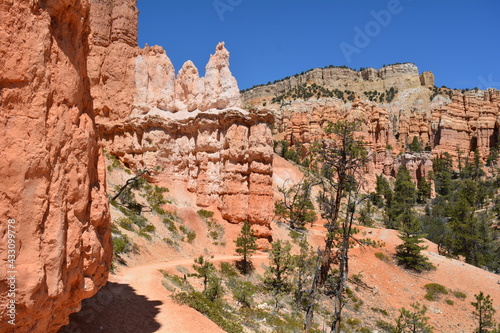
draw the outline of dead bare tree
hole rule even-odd
[[[333,294],[335,307],[331,329],[332,332],[340,332],[341,313],[344,306],[343,297],[348,274],[348,252],[352,239],[352,223],[359,197],[361,173],[367,159],[367,152],[363,141],[354,137],[354,133],[359,125],[355,122],[341,121],[335,124],[330,124],[326,130],[329,138],[322,141],[316,150],[316,159],[317,163],[316,182],[320,186],[321,190],[318,200],[322,216],[326,221],[327,234],[323,250],[318,250],[318,258],[316,271],[309,294],[309,299],[304,326],[304,331],[308,333],[311,329],[316,296],[318,288],[324,285],[331,271],[333,263],[338,262],[339,266],[339,275],[336,281]],[[340,221],[340,213],[346,214]]]
[[[140,172],[135,176],[127,180],[126,182],[118,191],[112,198],[111,200],[115,200],[130,186],[131,186],[137,182],[144,174],[151,175],[151,170],[147,169],[143,169],[145,170],[138,171]]]

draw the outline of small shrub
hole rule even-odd
[[[167,238],[163,238],[163,241],[169,245],[173,247],[177,247],[180,245],[177,242],[171,239]]]
[[[147,219],[143,216],[142,216],[135,211],[122,206],[117,207],[119,208],[120,212],[124,214],[127,218],[129,218],[132,223],[140,227],[141,228],[147,225]]]
[[[449,305],[454,305],[454,301],[449,299],[448,298],[445,302]]]
[[[455,297],[459,299],[463,300],[468,296],[464,293],[459,291],[454,291],[452,292],[454,296]]]
[[[181,225],[180,227],[179,225],[179,230],[186,235],[186,240],[188,243],[192,243],[196,237],[196,235],[195,231],[183,225]],[[184,241],[184,238],[183,239]]]
[[[214,212],[209,211],[202,209],[201,209],[197,211],[198,215],[203,219],[213,218]]]
[[[113,251],[115,255],[117,255],[121,253],[127,253],[131,251],[132,250],[132,246],[129,238],[125,235],[119,235],[121,236],[113,237],[112,241],[113,245]]]
[[[154,225],[150,224],[146,225],[142,230],[142,231],[150,233],[154,233],[156,229],[156,227]]]
[[[161,208],[162,205],[168,203],[168,201],[164,198],[163,193],[170,192],[167,188],[154,185],[154,187],[150,186],[146,187],[146,193],[145,197],[152,210],[156,213],[162,215],[166,213],[166,211]]]
[[[393,332],[395,328],[393,325],[382,320],[377,320],[376,322],[376,326],[383,330],[387,332]]]
[[[388,310],[387,312],[385,309],[384,309],[373,307],[370,309],[375,312],[378,312],[385,316],[389,316]]]
[[[115,223],[111,223],[111,232],[114,234],[120,235],[121,233],[120,229],[117,227]]]
[[[379,259],[380,260],[384,261],[388,261],[388,257],[383,253],[381,252],[378,252],[374,253],[375,257]]]
[[[353,283],[358,285],[362,285],[363,283],[363,276],[361,270],[360,272],[356,274],[352,274],[350,278],[348,279]]]
[[[364,304],[364,301],[360,299],[357,299],[354,304],[353,307],[355,311],[359,311],[360,307]]]
[[[220,267],[220,271],[221,275],[229,278],[236,277],[239,275],[237,271],[234,266],[230,263],[226,262],[221,262]]]
[[[191,293],[182,292],[175,295],[174,299],[181,304],[185,304],[191,307],[205,315],[213,321],[224,330],[229,333],[240,333],[244,332],[243,326],[237,322],[237,320],[235,316],[224,308],[223,304],[219,301],[214,302],[209,299],[203,294],[199,292],[189,292]]]
[[[448,294],[448,292],[445,287],[439,284],[435,283],[429,283],[431,284],[427,284],[423,287],[427,290],[427,294],[423,297],[426,299],[430,301],[436,301],[438,300],[440,295],[443,294]]]
[[[138,233],[138,235],[145,238],[149,241],[153,240],[152,239],[151,235],[143,230],[140,230]]]
[[[116,219],[116,221],[120,227],[121,227],[126,230],[130,231],[134,231],[133,223],[129,218],[123,217],[119,217],[121,218]]]
[[[257,290],[257,287],[252,283],[248,281],[244,281],[236,280],[232,289],[233,295],[235,299],[241,306],[246,307],[251,307],[253,304],[253,296]]]
[[[196,234],[194,230],[189,230],[191,231],[188,231],[186,235],[187,237],[187,242],[191,244],[194,240],[196,238]]]
[[[160,271],[163,275],[165,279],[172,283],[175,287],[180,289],[183,291],[191,291],[194,289],[193,288],[186,279],[177,275],[170,274],[165,271],[161,270]]]
[[[346,321],[347,324],[352,327],[359,326],[361,324],[361,320],[358,318],[348,318]]]

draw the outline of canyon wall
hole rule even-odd
[[[434,83],[434,75],[430,72],[425,72],[420,75],[417,67],[411,63],[404,63],[385,66],[378,70],[371,68],[362,69],[358,71],[349,68],[341,67],[334,67],[316,68],[299,75],[295,75],[272,84],[259,86],[249,89],[242,94],[242,98],[245,103],[261,99],[269,99],[283,94],[301,85],[314,83],[318,85],[329,89],[350,90],[360,94],[365,91],[384,91],[392,87],[399,90],[422,87],[433,87]]]
[[[108,3],[92,0],[91,15],[89,74],[96,118],[103,144],[107,150],[132,168],[161,168],[155,177],[166,177],[184,181],[188,189],[196,194],[196,201],[199,206],[218,208],[225,219],[234,224],[249,219],[260,238],[271,237],[270,224],[273,213],[272,170],[273,143],[270,126],[273,122],[272,114],[264,109],[258,112],[242,110],[238,84],[229,69],[229,53],[222,43],[218,44],[205,69],[205,77],[200,77],[198,70],[191,61],[187,61],[176,75],[174,67],[161,46],[137,48],[137,13],[134,0],[121,0]]]
[[[112,255],[108,205],[105,192],[104,165],[94,123],[93,109],[87,72],[87,43],[89,6],[86,1],[61,0],[55,1],[17,1],[5,0],[0,3],[0,131],[1,138],[0,185],[0,256],[2,271],[0,275],[0,332],[54,332],[68,321],[69,314],[78,310],[82,299],[93,295],[106,283]],[[8,294],[14,285],[16,304],[15,325],[11,325],[7,306],[12,298]],[[9,262],[7,241],[15,230],[16,263]],[[14,219],[15,223],[7,224],[8,219]],[[5,279],[14,275],[15,281]],[[7,275],[7,270],[16,271]]]
[[[369,69],[359,72],[341,68],[316,69],[294,78],[288,79],[271,86],[283,88],[284,82],[304,82],[308,85],[322,84],[326,87],[349,87],[358,91],[349,102],[333,97],[319,97],[301,98],[287,95],[280,103],[272,103],[269,96],[262,98],[260,91],[270,86],[253,88],[243,94],[248,104],[258,108],[265,102],[266,108],[272,110],[275,116],[275,138],[285,140],[292,145],[300,143],[307,147],[312,141],[322,138],[324,128],[328,122],[336,122],[343,119],[359,121],[361,127],[357,135],[365,139],[370,157],[366,172],[370,184],[374,174],[394,175],[400,164],[407,165],[416,182],[432,170],[433,159],[448,151],[457,167],[459,158],[471,158],[477,148],[484,162],[498,142],[500,118],[500,92],[494,89],[465,91],[444,89],[429,86],[434,80],[432,73],[426,72],[420,75],[414,65],[404,64],[385,67],[378,71],[369,71],[374,75],[362,77]],[[371,101],[363,92],[372,90],[374,82],[383,82],[388,89],[392,83],[398,90],[392,101]],[[407,149],[416,136],[424,148],[433,154],[411,154]],[[325,79],[324,70],[336,72],[337,76]]]

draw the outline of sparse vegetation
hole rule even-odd
[[[467,295],[465,293],[458,291],[453,291],[452,294],[457,298],[463,300],[465,299]]]
[[[448,293],[446,287],[436,283],[429,283],[431,284],[427,284],[423,287],[425,288],[427,292],[424,298],[430,301],[437,301],[441,295],[447,295]]]
[[[376,252],[375,254],[374,252],[375,257],[379,259],[380,260],[384,261],[388,261],[389,259],[384,253],[380,252]]]
[[[225,245],[223,239],[225,232],[224,227],[213,218],[214,212],[209,211],[202,209],[197,211],[198,214],[207,225],[207,232],[209,236],[212,240],[214,245]]]

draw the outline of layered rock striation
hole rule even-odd
[[[500,117],[500,92],[495,89],[464,91],[434,88],[429,87],[433,81],[433,74],[425,72],[419,76],[417,68],[409,64],[401,64],[389,71],[368,71],[374,75],[366,75],[362,81],[359,76],[365,71],[355,72],[340,68],[327,69],[334,72],[351,74],[329,79],[314,77],[318,70],[313,70],[298,76],[297,80],[303,80],[307,85],[322,84],[331,87],[339,86],[354,87],[360,92],[368,91],[373,88],[373,82],[384,79],[387,84],[393,84],[398,89],[392,101],[371,101],[368,95],[355,93],[350,101],[332,97],[288,97],[278,103],[270,103],[269,98],[248,100],[258,108],[265,101],[268,109],[272,110],[276,118],[274,134],[292,145],[299,143],[307,145],[323,136],[323,130],[327,123],[346,119],[359,121],[361,128],[357,135],[363,137],[366,142],[370,158],[367,168],[367,175],[379,174],[394,175],[400,164],[408,165],[416,183],[421,179],[420,174],[427,175],[432,168],[432,160],[446,152],[452,156],[457,165],[459,158],[471,158],[476,148],[485,162],[493,147],[498,146]],[[409,146],[417,138],[422,147],[433,154],[414,154],[410,157]],[[244,98],[254,98],[266,86],[254,88],[244,93]],[[293,82],[293,77],[271,86]],[[404,152],[406,157],[400,157]]]
[[[89,74],[96,118],[104,145],[108,151],[133,168],[160,168],[163,172],[158,175],[185,181],[188,189],[196,194],[197,204],[202,207],[212,206],[220,209],[223,217],[233,223],[248,220],[252,223],[259,237],[267,238],[271,237],[270,222],[273,215],[272,168],[273,142],[270,127],[274,119],[268,111],[250,112],[242,109],[238,84],[229,69],[229,53],[222,43],[218,44],[205,69],[205,77],[200,77],[198,70],[191,61],[187,61],[176,75],[174,67],[163,48],[156,46],[141,48],[137,47],[137,13],[133,0],[121,0],[108,3],[92,0],[91,15]]]
[[[242,98],[245,103],[250,103],[256,100],[273,98],[304,84],[315,84],[329,89],[348,90],[356,92],[359,95],[366,91],[384,91],[393,87],[399,90],[422,87],[433,87],[434,83],[434,77],[432,72],[424,72],[420,75],[417,67],[411,63],[404,63],[400,64],[388,65],[377,70],[374,68],[367,68],[357,71],[353,69],[344,67],[334,67],[316,68],[299,75],[295,75],[271,84],[259,86],[249,89],[242,94]]]
[[[273,122],[270,113],[253,113],[240,109],[211,110],[210,111],[180,112],[168,116],[162,112],[153,112],[149,114],[132,117],[112,127],[100,126],[103,142],[112,154],[116,155],[126,164],[137,169],[161,167],[158,177],[166,176],[186,182],[187,188],[196,194],[196,204],[201,207],[214,207],[220,210],[223,218],[233,223],[248,220],[253,224],[258,236],[262,238],[271,237],[270,220],[273,209],[272,174],[273,141],[269,124]]]
[[[106,283],[112,255],[112,251],[108,204],[105,192],[104,166],[95,126],[87,70],[89,7],[87,1],[7,1],[0,2],[0,133],[2,137],[0,167],[0,239],[0,257],[2,269],[0,273],[0,332],[54,332],[68,321],[69,314],[78,310],[82,299],[93,295]],[[12,300],[12,285],[15,292],[15,319],[12,325],[7,306]],[[15,252],[8,252],[8,239],[14,240]],[[15,262],[9,260],[8,254],[16,256]],[[8,219],[16,221],[8,225]]]

